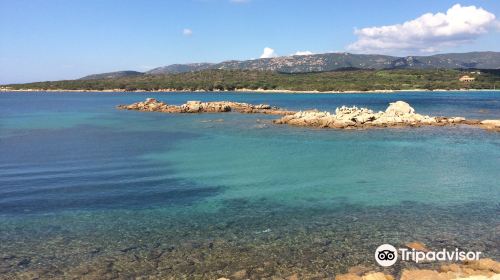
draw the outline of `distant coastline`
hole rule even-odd
[[[391,89],[383,90],[373,90],[361,91],[357,90],[337,91],[321,91],[313,90],[303,91],[299,90],[261,89],[244,89],[246,88],[231,90],[214,90],[210,91],[206,90],[181,90],[171,89],[149,90],[139,90],[109,89],[104,90],[70,89],[50,89],[46,90],[36,89],[9,89],[1,88],[0,92],[74,92],[111,92],[120,93],[118,92],[127,93],[140,92],[163,93],[227,93],[231,92],[242,93],[272,93],[295,94],[344,94],[367,93],[388,93],[411,92],[465,92],[500,91],[500,89],[432,89],[434,90],[426,89],[401,89],[395,90]]]
[[[0,88],[12,90],[33,91],[75,91],[130,92],[241,92],[284,93],[343,93],[364,92],[368,93],[414,91],[478,90],[500,88],[500,70],[484,70],[480,72],[467,70],[433,69],[419,70],[396,69],[392,70],[361,70],[289,74],[269,71],[223,70],[210,70],[168,75],[152,75],[96,79],[86,79],[38,82],[21,84],[3,84]]]

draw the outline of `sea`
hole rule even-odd
[[[429,92],[304,94],[297,93],[93,92],[0,92],[0,279],[219,279],[284,279],[294,275],[301,279],[331,279],[355,266],[397,274],[403,269],[415,267],[437,268],[439,264],[400,262],[391,267],[379,267],[374,258],[375,249],[383,243],[403,248],[408,242],[421,242],[431,249],[481,251],[484,257],[500,260],[500,133],[469,126],[423,127],[341,130],[286,126],[272,123],[279,116],[235,113],[174,114],[117,110],[116,105],[142,101],[149,96],[176,106],[191,100],[263,103],[292,110],[319,109],[333,112],[342,105],[384,110],[390,102],[405,100],[420,114],[436,116],[459,116],[476,119],[500,119],[500,93],[492,91],[462,92]]]

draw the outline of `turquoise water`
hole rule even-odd
[[[482,251],[485,256],[500,258],[500,185],[500,134],[468,126],[356,130],[326,130],[283,126],[271,123],[276,116],[229,113],[185,115],[120,111],[113,107],[153,97],[174,105],[190,100],[226,100],[269,104],[295,110],[315,108],[332,111],[339,105],[358,105],[383,111],[389,102],[405,99],[418,113],[484,119],[500,119],[500,95],[496,92],[405,92],[394,94],[317,94],[192,93],[1,93],[0,98],[0,256],[0,278],[36,276],[43,278],[89,277],[94,278],[120,278],[144,275],[163,278],[214,279],[245,269],[249,278],[284,277],[296,273],[306,278],[334,276],[359,263],[377,269],[372,257],[374,249],[384,242],[399,246],[411,241],[420,241],[432,248],[459,248]],[[391,268],[396,271],[406,264]]]

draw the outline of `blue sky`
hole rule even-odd
[[[235,59],[241,60],[261,57],[265,47],[272,49],[267,56],[295,54],[298,50],[319,53],[341,51],[364,53],[382,53],[399,55],[492,50],[500,52],[500,1],[390,1],[262,0],[174,0],[167,1],[143,0],[0,0],[0,84],[19,82],[67,79],[77,78],[88,74],[122,70],[133,70],[144,71],[156,67],[175,63],[212,62]],[[456,4],[460,4],[457,10],[459,18],[470,16],[473,23],[464,27],[450,14],[450,26],[438,32],[436,28],[427,26],[420,30],[421,23],[432,25],[443,18],[448,21],[446,16],[439,15],[416,20],[427,13],[445,13]],[[388,29],[379,28],[388,25],[394,25]],[[474,5],[474,10],[464,8]],[[404,26],[400,24],[415,20]]]

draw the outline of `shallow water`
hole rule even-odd
[[[500,95],[496,92],[413,92],[385,94],[317,94],[185,93],[1,93],[0,101],[0,278],[38,277],[45,278],[121,278],[145,275],[161,278],[210,279],[229,275],[244,269],[249,278],[284,277],[297,273],[305,278],[332,277],[351,266],[360,264],[378,269],[372,256],[376,247],[384,242],[399,246],[411,241],[422,241],[432,249],[453,248],[481,251],[488,257],[500,259],[500,172],[500,134],[473,127],[431,127],[343,131],[291,127],[272,124],[273,116],[230,113],[222,114],[183,115],[119,111],[114,106],[154,97],[171,104],[181,104],[188,100],[227,100],[270,104],[295,110],[316,108],[333,111],[339,105],[356,105],[383,111],[389,102],[403,100],[409,102],[418,113],[484,119],[500,119]],[[389,269],[397,273],[402,268],[414,264],[402,263]]]

